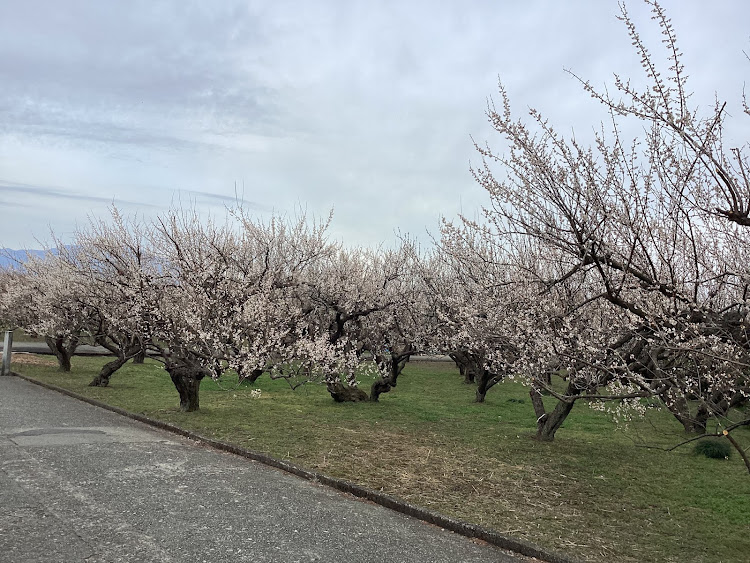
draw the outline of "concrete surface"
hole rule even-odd
[[[231,561],[280,562],[502,562],[529,561],[375,505],[248,460],[207,448],[13,377],[0,377],[0,561],[12,563],[41,562],[218,562]]]

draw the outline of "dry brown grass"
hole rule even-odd
[[[21,352],[12,352],[12,363],[22,365],[49,366],[54,366],[58,364],[53,357]],[[0,352],[0,360],[2,362],[3,352]]]
[[[557,548],[573,553],[585,553],[584,559],[601,560],[618,552],[617,543],[599,533],[595,526],[570,534],[570,521],[604,518],[606,513],[591,506],[577,506],[569,501],[580,493],[581,483],[566,476],[538,475],[536,467],[514,464],[435,435],[412,435],[368,429],[337,428],[336,446],[313,460],[308,460],[307,465],[318,471],[355,481],[412,503],[476,523],[507,535],[537,542],[542,528],[545,535],[553,534],[559,537]]]

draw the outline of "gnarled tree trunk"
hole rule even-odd
[[[191,412],[199,410],[199,389],[201,380],[210,373],[207,369],[197,364],[181,359],[176,360],[168,360],[165,365],[165,369],[170,375],[172,381],[180,396],[180,409],[185,412]]]
[[[356,387],[345,385],[340,382],[330,382],[326,385],[328,390],[335,402],[357,402],[368,401],[369,398],[367,393]]]
[[[460,373],[464,376],[464,384],[470,384],[477,382],[484,371],[484,360],[481,356],[474,353],[463,350],[451,352],[450,356],[459,368]]]
[[[397,386],[397,380],[411,356],[411,352],[406,353],[392,353],[388,356],[376,356],[376,360],[380,366],[388,368],[388,376],[382,376],[373,383],[370,393],[370,401],[377,402],[381,394],[386,393]]]
[[[239,374],[239,382],[246,382],[251,384],[255,382],[265,371],[264,369],[255,369],[248,375],[244,375],[244,373]]]
[[[680,423],[686,433],[705,433],[707,417],[701,417],[703,420],[696,419],[691,412],[689,402],[681,391],[671,386],[667,391],[661,394],[660,397],[665,406]]]
[[[484,402],[488,390],[496,384],[503,380],[504,376],[503,374],[494,374],[486,369],[482,371],[477,383],[476,395],[475,402]]]
[[[128,358],[125,356],[121,356],[107,363],[103,366],[98,374],[89,384],[89,386],[100,387],[107,387],[109,383],[111,376],[127,362]]]
[[[556,431],[560,428],[575,404],[575,400],[572,398],[581,394],[581,390],[570,381],[564,395],[572,399],[566,400],[559,400],[552,412],[546,412],[540,390],[532,386],[530,390],[530,396],[535,413],[537,417],[537,430],[536,439],[540,441],[553,441]]]
[[[708,422],[711,418],[726,416],[730,409],[739,407],[748,402],[747,396],[741,389],[728,398],[722,391],[715,391],[708,397],[700,401],[697,409],[695,415],[691,417],[687,417],[687,424],[683,424],[686,432],[690,432],[704,434],[707,432]]]
[[[469,368],[469,362],[467,354],[461,351],[454,351],[448,354],[459,369],[460,375],[464,377],[464,383],[469,384],[474,383],[476,374],[475,370]]]
[[[108,386],[111,376],[125,364],[129,360],[143,351],[143,346],[139,339],[133,336],[127,337],[108,335],[101,335],[96,339],[96,343],[110,351],[117,358],[109,362],[102,367],[99,373],[89,384],[89,386],[102,387]]]
[[[71,372],[71,359],[74,354],[79,342],[78,336],[72,336],[68,337],[58,336],[54,337],[46,336],[45,340],[48,346],[58,360],[60,370],[66,372]]]

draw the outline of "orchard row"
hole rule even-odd
[[[622,17],[645,70],[646,84],[640,89],[617,76],[613,97],[582,80],[583,89],[609,109],[611,121],[587,147],[558,133],[536,110],[518,120],[501,85],[499,107],[489,104],[487,117],[504,142],[503,153],[477,145],[483,164],[471,171],[491,199],[480,220],[445,221],[433,247],[423,250],[406,237],[387,249],[351,248],[327,239],[328,221],[276,216],[262,222],[236,207],[224,222],[202,221],[195,211],[174,211],[152,221],[124,217],[115,209],[109,219],[91,222],[71,243],[2,273],[0,311],[6,322],[45,336],[65,369],[80,337],[87,335],[116,355],[92,384],[105,385],[118,366],[144,352],[162,362],[179,392],[182,409],[197,410],[199,381],[231,370],[243,378],[285,378],[293,387],[310,382],[323,383],[336,401],[374,401],[395,387],[403,366],[416,353],[451,355],[469,381],[477,382],[477,399],[506,378],[527,384],[541,440],[551,440],[575,404],[582,401],[624,414],[643,412],[645,398],[659,399],[689,431],[706,433],[710,419],[728,432],[750,421],[736,415],[749,398],[750,258],[750,165],[747,145],[728,149],[722,136],[729,114],[723,102],[702,112],[692,106],[674,30],[659,4],[652,3],[669,68],[662,76],[623,7]],[[624,138],[634,121],[645,131],[637,141]],[[358,382],[365,372],[375,377],[367,391]],[[745,99],[740,108],[750,115]]]

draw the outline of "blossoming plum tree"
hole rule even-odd
[[[71,371],[71,359],[82,337],[90,332],[93,312],[79,297],[80,291],[75,279],[70,277],[59,255],[51,251],[42,256],[28,255],[24,263],[16,268],[9,268],[4,271],[5,289],[0,296],[0,314],[10,326],[22,328],[31,334],[42,336],[57,359],[61,371]]]
[[[616,75],[618,100],[582,81],[585,90],[609,108],[610,128],[596,133],[593,149],[560,135],[540,113],[530,109],[530,121],[514,118],[506,91],[500,84],[500,106],[488,105],[488,119],[507,144],[507,155],[478,145],[484,164],[473,172],[491,199],[482,224],[465,220],[462,228],[446,228],[443,247],[456,246],[462,238],[474,261],[463,259],[477,280],[487,275],[486,249],[499,249],[516,278],[505,290],[510,295],[528,295],[529,288],[535,288],[538,300],[506,299],[506,303],[522,301],[533,315],[514,327],[488,332],[488,338],[508,338],[515,343],[516,373],[523,365],[540,371],[527,379],[539,426],[539,439],[550,439],[575,401],[614,398],[631,400],[648,395],[658,396],[688,430],[705,431],[708,417],[722,417],[748,399],[748,243],[743,229],[750,224],[750,186],[747,147],[725,150],[722,133],[727,116],[723,102],[704,115],[692,107],[673,27],[658,3],[647,0],[662,35],[670,72],[663,78],[623,5],[621,15],[645,70],[648,85],[642,90]],[[626,120],[635,118],[647,126],[644,139],[625,142]],[[565,392],[556,392],[541,374],[546,366],[567,381]],[[559,403],[552,413],[545,411],[541,392],[554,395]],[[485,282],[482,296],[493,302],[494,286]],[[525,353],[522,343],[533,344],[534,354]],[[738,423],[725,418],[720,422],[729,428]],[[479,244],[466,245],[473,237]]]
[[[265,223],[252,219],[238,208],[225,224],[202,222],[196,213],[173,213],[158,220],[151,230],[150,238],[162,286],[160,300],[153,309],[149,346],[155,347],[181,396],[184,410],[197,410],[199,381],[207,374],[216,377],[230,368],[243,378],[268,371],[272,377],[284,377],[284,366],[298,365],[302,350],[310,352],[309,339],[304,329],[304,314],[296,295],[308,266],[329,252],[326,237],[328,222],[308,223],[304,216],[288,221],[276,216]]]
[[[79,230],[72,245],[65,246],[57,242],[58,254],[67,279],[74,281],[78,300],[85,304],[90,312],[89,332],[94,343],[104,347],[114,355],[115,359],[106,363],[89,385],[94,386],[107,386],[112,375],[129,360],[145,350],[144,321],[152,299],[151,291],[155,289],[150,281],[156,277],[156,266],[148,248],[143,224],[134,219],[129,220],[123,217],[117,209],[112,209],[110,220],[92,220],[87,229]]]
[[[348,249],[341,248],[319,261],[311,271],[300,297],[307,316],[306,331],[320,340],[337,349],[341,358],[349,358],[345,369],[330,370],[324,382],[335,401],[377,401],[380,395],[396,386],[397,379],[409,357],[417,351],[417,336],[419,297],[410,243],[404,241],[398,249],[378,252],[367,249],[356,248]],[[364,369],[373,371],[377,376],[369,394],[358,387],[357,372]]]

